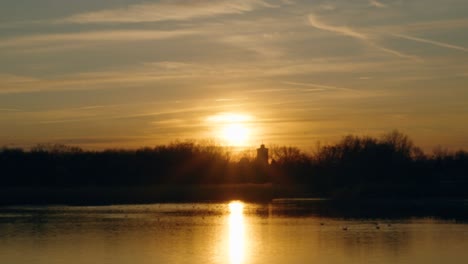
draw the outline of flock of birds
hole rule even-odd
[[[392,227],[392,225],[391,223],[383,224],[376,222],[372,222],[376,230],[380,230],[382,225],[383,226]],[[343,226],[340,228],[344,231],[348,231],[349,227],[347,226]],[[193,204],[192,209],[198,209],[199,207],[194,205]],[[325,222],[320,222],[320,226],[325,226]],[[205,216],[200,217],[204,220],[205,218]],[[159,216],[157,219],[159,223],[160,219]],[[221,207],[222,206],[216,206],[217,209]],[[219,218],[222,215],[218,215]],[[161,205],[158,206],[161,207]],[[127,217],[127,215],[124,216]]]
[[[381,226],[378,222],[374,222],[373,225],[376,227],[374,228],[378,230],[382,227]],[[342,229],[343,231],[347,231],[348,230],[348,226],[343,226]],[[323,226],[326,224],[324,222],[320,222],[320,225]],[[389,223],[386,224],[387,227],[391,227],[392,225]]]

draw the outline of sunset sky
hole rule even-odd
[[[317,141],[332,143],[349,133],[375,136],[396,129],[408,134],[416,144],[429,151],[438,144],[455,150],[468,147],[468,0],[337,0],[333,1],[259,0],[210,1],[206,0],[166,1],[114,0],[1,0],[0,5],[0,145],[26,147],[40,143],[62,143],[86,148],[135,147],[167,143],[177,139],[212,139],[225,144],[255,146],[261,143],[298,146],[306,149],[315,145]]]

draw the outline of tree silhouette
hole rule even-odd
[[[277,196],[288,195],[322,196],[340,198],[361,198],[384,197],[402,198],[409,197],[468,197],[468,152],[464,151],[451,152],[440,147],[435,149],[432,155],[427,155],[410,140],[408,136],[395,130],[385,134],[378,138],[351,135],[345,136],[338,142],[332,145],[319,146],[314,154],[309,154],[295,147],[285,146],[270,146],[271,164],[259,162],[246,151],[240,161],[233,157],[231,149],[211,144],[198,144],[192,141],[174,142],[170,144],[133,150],[115,149],[100,151],[88,151],[77,147],[53,144],[38,145],[27,151],[17,148],[9,148],[5,147],[0,150],[0,176],[1,188],[34,187],[66,188],[95,187],[112,188],[134,186],[148,186],[168,184],[181,186],[199,184],[223,184],[274,183]],[[302,190],[296,192],[280,193],[288,186],[297,186],[289,190]]]

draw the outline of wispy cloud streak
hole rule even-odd
[[[368,37],[365,35],[347,27],[341,26],[334,26],[326,24],[320,21],[317,17],[313,15],[309,15],[308,18],[310,25],[318,29],[319,29],[336,33],[355,38],[363,40],[368,40]]]
[[[418,57],[410,55],[405,54],[401,52],[384,47],[380,45],[373,41],[371,37],[366,34],[362,33],[350,28],[343,26],[335,26],[329,25],[320,21],[315,15],[309,15],[308,17],[310,25],[318,29],[331,32],[350,37],[357,39],[362,41],[368,45],[384,52],[403,58],[415,60],[420,60]]]
[[[356,92],[356,91],[352,89],[339,87],[327,85],[312,83],[305,83],[297,82],[285,81],[282,83],[290,85],[306,87],[310,87],[317,88],[323,90],[338,90],[347,91]]]
[[[372,6],[379,8],[385,8],[388,6],[376,0],[370,0],[369,3]]]
[[[416,61],[422,61],[421,58],[420,58],[416,56],[406,54],[398,51],[380,46],[372,42],[367,43],[377,49],[387,53],[390,54],[394,55],[401,58],[410,59]]]
[[[187,20],[197,18],[210,17],[228,14],[239,14],[251,11],[259,7],[276,7],[262,0],[231,0],[211,1],[203,0],[201,1],[180,1],[157,3],[150,3],[131,5],[125,8],[111,9],[78,14],[56,21],[58,23],[127,23],[152,22],[174,20]]]
[[[45,44],[61,42],[73,42],[77,41],[81,42],[92,41],[125,41],[148,40],[155,40],[172,38],[187,35],[198,33],[195,31],[184,30],[170,31],[146,30],[112,30],[110,31],[95,31],[74,33],[54,34],[41,34],[17,37],[0,40],[0,47],[7,47],[30,46],[41,44]]]
[[[450,49],[457,50],[465,52],[468,52],[468,48],[463,47],[446,43],[432,40],[415,37],[410,36],[406,35],[398,34],[393,34],[391,35],[400,38],[414,41],[418,42],[425,43],[433,45]]]
[[[0,112],[18,112],[22,110],[10,108],[0,108]]]

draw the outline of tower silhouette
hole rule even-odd
[[[260,148],[257,149],[257,156],[256,158],[257,162],[264,164],[268,164],[269,155],[268,153],[268,149],[267,147],[266,149],[264,144],[261,144]]]

